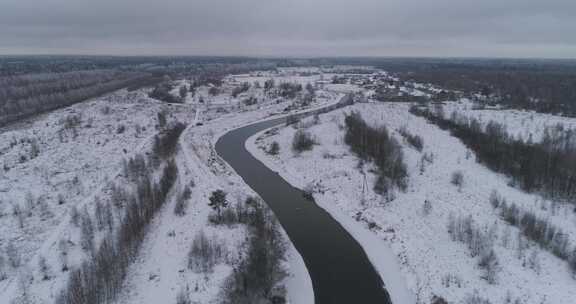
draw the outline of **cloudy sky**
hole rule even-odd
[[[237,55],[270,56],[428,56],[576,58],[576,0],[243,0],[0,0],[0,54],[106,54],[129,55]]]

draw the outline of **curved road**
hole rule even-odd
[[[355,239],[334,219],[323,209],[310,200],[305,198],[302,191],[293,187],[277,174],[264,165],[245,149],[245,141],[257,132],[285,122],[285,118],[279,118],[250,125],[231,131],[220,138],[216,144],[217,153],[231,165],[250,187],[257,192],[272,209],[294,245],[303,258],[312,280],[316,304],[374,304],[391,304],[388,293],[384,288],[382,280],[369,261],[364,251]]]

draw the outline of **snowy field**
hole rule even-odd
[[[296,131],[293,127],[285,127],[254,137],[249,146],[251,152],[295,186],[313,190],[316,201],[344,225],[363,246],[372,262],[381,273],[395,303],[429,303],[433,296],[441,296],[451,303],[466,303],[475,293],[493,303],[540,303],[569,304],[576,300],[576,281],[566,263],[523,237],[516,228],[502,221],[488,200],[494,189],[509,202],[547,218],[567,232],[572,245],[576,239],[576,218],[571,207],[548,201],[508,186],[508,181],[504,176],[494,173],[476,162],[473,156],[461,142],[423,119],[409,114],[409,104],[382,103],[378,104],[359,104],[320,116],[320,124],[308,123],[308,130],[318,142],[312,150],[296,155],[291,148],[292,137]],[[343,141],[344,129],[344,114],[356,110],[373,126],[385,125],[401,143],[409,174],[409,187],[405,193],[397,192],[395,198],[388,202],[371,190],[376,177],[367,169],[367,192],[363,195],[364,178],[357,166],[358,160]],[[494,249],[499,261],[495,284],[487,283],[485,270],[479,267],[478,257],[472,257],[466,245],[452,240],[448,231],[449,218],[471,216],[478,227],[491,233]],[[424,139],[424,150],[420,153],[403,141],[397,130],[405,126],[411,133],[419,135]],[[451,183],[451,175],[460,170],[464,177],[463,187],[459,188]],[[279,143],[280,153],[274,157],[265,152],[274,140]],[[420,171],[423,153],[429,155],[432,160]],[[376,235],[377,241],[373,241],[367,234]],[[425,201],[430,201],[430,208],[424,208]],[[383,264],[389,267],[378,267]]]
[[[68,210],[95,192],[118,171],[123,159],[139,149],[142,143],[156,133],[157,113],[165,110],[168,116],[185,116],[187,109],[179,109],[177,114],[170,107],[151,100],[142,91],[130,92],[122,90],[115,93],[52,112],[5,128],[0,133],[0,154],[3,166],[0,170],[0,244],[13,246],[21,258],[21,263],[26,263],[39,247],[51,234]]]
[[[176,160],[179,170],[177,184],[171,191],[166,202],[153,219],[134,263],[130,268],[117,303],[155,303],[162,299],[175,299],[179,293],[186,292],[197,303],[218,303],[225,280],[231,273],[234,266],[245,258],[247,232],[242,226],[224,227],[208,224],[208,215],[212,212],[207,203],[211,191],[224,188],[232,202],[242,201],[249,195],[254,194],[232,170],[216,156],[213,147],[219,136],[232,129],[265,118],[318,108],[338,102],[342,94],[320,91],[316,100],[308,106],[284,110],[294,101],[271,102],[265,101],[249,106],[236,106],[224,110],[199,104],[169,105],[148,98],[145,90],[131,92],[121,91],[49,113],[4,129],[0,143],[4,170],[0,178],[1,235],[2,263],[0,286],[0,302],[8,303],[13,299],[35,303],[51,303],[65,285],[69,272],[62,270],[64,263],[71,270],[90,258],[80,245],[82,232],[73,220],[72,209],[91,214],[95,212],[95,201],[109,206],[114,188],[123,185],[130,186],[122,169],[123,161],[137,153],[149,153],[159,124],[158,112],[164,112],[168,121],[177,120],[191,124],[182,134]],[[192,241],[201,232],[227,248],[224,263],[218,264],[210,274],[196,273],[187,269],[188,254]],[[290,303],[313,303],[313,295],[311,282],[300,255],[289,244],[284,267],[289,275],[282,284],[288,293]],[[194,185],[185,216],[174,216],[174,210],[178,194],[193,181]],[[18,267],[7,266],[11,249],[21,258]],[[196,112],[200,107],[203,126],[195,126]],[[95,240],[96,244],[106,236],[106,230],[96,232]],[[112,216],[113,222],[118,223],[121,218],[121,212]],[[62,257],[62,247],[66,248],[66,262]],[[16,203],[22,211],[14,214]],[[23,215],[22,229],[19,215]]]
[[[576,118],[563,117],[556,115],[544,113],[538,113],[534,111],[510,109],[479,109],[471,102],[464,100],[460,102],[447,102],[444,106],[446,116],[450,117],[451,113],[455,111],[467,117],[476,119],[484,126],[491,121],[500,123],[507,127],[508,132],[517,138],[519,137],[525,140],[532,139],[532,142],[538,142],[541,140],[546,128],[555,128],[560,126],[564,130],[576,130]]]
[[[181,161],[186,169],[185,175],[196,181],[196,187],[193,192],[192,202],[189,208],[193,211],[181,218],[174,218],[172,205],[165,207],[152,225],[151,232],[147,237],[137,261],[131,268],[125,288],[126,292],[119,298],[118,303],[156,303],[164,299],[175,299],[178,292],[183,289],[191,289],[191,300],[200,303],[218,303],[219,293],[226,277],[231,273],[233,265],[238,264],[239,258],[245,248],[245,232],[236,228],[228,229],[216,228],[208,224],[207,217],[211,210],[207,204],[210,192],[216,189],[224,189],[233,201],[242,201],[249,195],[256,195],[230,167],[216,156],[214,146],[220,136],[235,128],[270,117],[278,113],[286,105],[276,104],[260,110],[228,114],[207,122],[202,126],[187,129],[182,136],[182,146]],[[218,266],[210,276],[185,271],[188,248],[194,236],[201,230],[218,238],[232,251],[239,249],[228,257],[231,263]],[[305,304],[312,303],[314,298],[311,282],[303,261],[295,249],[290,244],[287,254],[286,269],[289,275],[285,280],[289,303]],[[330,99],[321,99],[307,110],[325,106],[338,101],[341,95],[335,95]],[[172,230],[176,237],[166,237]]]

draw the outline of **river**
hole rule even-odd
[[[313,201],[304,197],[301,190],[293,187],[275,172],[269,169],[245,149],[245,141],[257,132],[286,122],[284,117],[252,124],[229,132],[220,138],[216,144],[216,151],[225,161],[229,163],[251,188],[258,193],[273,211],[294,245],[303,258],[312,280],[316,304],[390,304],[391,302],[382,280],[370,262],[362,247],[339,223]]]

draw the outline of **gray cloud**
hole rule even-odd
[[[0,0],[0,53],[62,53],[103,54],[262,55],[323,56],[354,55],[383,56],[494,56],[517,57],[576,57],[576,0],[487,0],[483,1],[457,0],[184,0]]]

